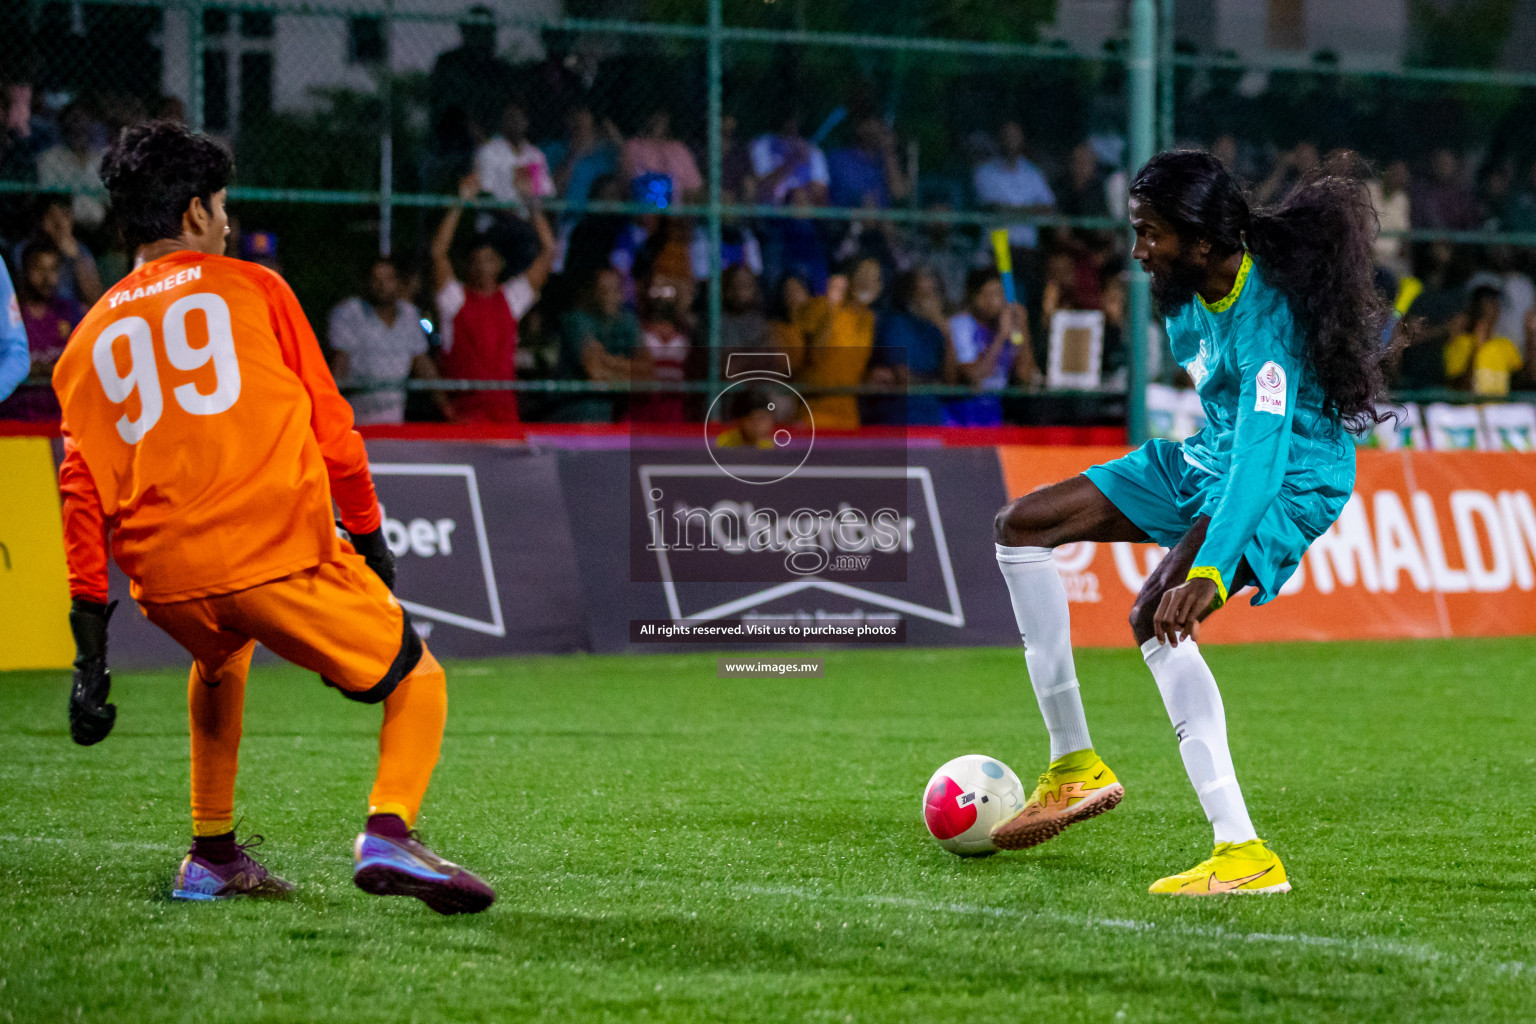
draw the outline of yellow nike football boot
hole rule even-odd
[[[1092,748],[1068,754],[1052,762],[1038,778],[1038,784],[1020,813],[992,828],[990,838],[999,849],[1016,850],[1029,848],[1053,838],[1068,826],[1093,817],[1115,807],[1123,798],[1124,788]]]
[[[1217,843],[1211,857],[1190,870],[1160,879],[1149,888],[1149,893],[1200,896],[1234,893],[1283,893],[1291,890],[1285,870],[1278,856],[1268,848],[1264,840],[1256,839],[1240,843]]]

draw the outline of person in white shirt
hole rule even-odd
[[[404,299],[399,270],[389,257],[379,257],[371,266],[364,295],[344,299],[330,314],[328,339],[332,354],[332,372],[353,408],[355,422],[362,424],[396,424],[404,421],[406,401],[405,383],[409,378],[436,379],[436,368],[428,353],[428,341],[418,308]],[[439,392],[432,393],[446,419],[452,416],[446,401]]]
[[[544,152],[530,142],[527,136],[530,120],[521,105],[510,101],[503,107],[499,132],[479,147],[475,156],[475,170],[483,190],[500,200],[510,202],[528,198],[552,197],[556,191]]]
[[[106,218],[106,206],[104,200],[91,192],[104,191],[100,171],[105,148],[95,140],[95,124],[85,109],[77,105],[70,105],[61,116],[63,141],[43,151],[37,158],[37,173],[39,186],[73,189],[72,211],[75,222],[89,229],[98,228]]]
[[[771,205],[783,205],[792,192],[803,188],[812,205],[825,205],[828,201],[830,176],[826,159],[821,149],[801,136],[801,119],[798,111],[789,111],[782,120],[778,134],[766,134],[753,141],[749,153],[753,174],[757,181],[757,199]]]
[[[1028,215],[1050,214],[1055,204],[1055,196],[1040,169],[1025,156],[1025,137],[1020,124],[1010,121],[1003,124],[998,134],[1003,155],[980,164],[975,168],[973,181],[977,199],[990,209]],[[1009,227],[1009,239],[1011,247],[1033,250],[1037,242],[1037,230],[1033,225],[1020,224]]]
[[[1406,232],[1411,225],[1409,165],[1403,160],[1393,160],[1386,168],[1380,179],[1367,182],[1368,195],[1376,212],[1381,232]],[[1406,241],[1399,235],[1378,234],[1374,246],[1375,262],[1399,278],[1408,276],[1411,272]]]

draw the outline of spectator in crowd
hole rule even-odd
[[[405,420],[406,400],[405,382],[410,378],[435,379],[437,375],[418,308],[405,299],[398,267],[390,257],[378,257],[370,267],[364,295],[344,299],[330,313],[328,337],[333,375],[353,407],[355,423],[364,424],[398,424]],[[433,393],[439,412],[446,421],[454,418],[452,407],[440,391]]]
[[[641,345],[647,357],[635,368],[645,373],[642,379],[663,385],[682,385],[687,377],[686,368],[691,348],[691,340],[680,325],[679,288],[676,280],[660,274],[651,274],[642,294]],[[680,387],[676,392],[651,392],[633,396],[631,403],[631,416],[636,422],[681,423],[686,419],[686,397]]]
[[[71,334],[86,312],[78,301],[59,295],[62,256],[53,241],[45,236],[31,240],[24,248],[21,255],[17,297],[21,316],[27,334],[31,377],[49,378]],[[45,384],[40,386],[24,386],[0,405],[0,419],[50,421],[60,419],[61,409],[52,388]]]
[[[1467,284],[1468,290],[1485,285],[1493,287],[1499,292],[1501,314],[1493,329],[1493,335],[1511,339],[1524,356],[1527,352],[1530,341],[1526,328],[1527,321],[1536,309],[1536,286],[1518,264],[1514,250],[1508,245],[1501,244],[1488,247],[1486,258],[1486,268],[1472,275]]]
[[[1303,139],[1295,144],[1291,149],[1281,153],[1268,176],[1256,188],[1254,198],[1257,205],[1267,205],[1276,202],[1290,192],[1301,181],[1321,168],[1321,160],[1317,144],[1309,139]]]
[[[882,218],[851,220],[843,237],[832,250],[832,261],[839,264],[866,258],[879,261],[885,279],[892,280],[911,265],[912,261],[905,248],[901,233],[893,221]],[[874,210],[873,200],[867,197],[862,208]]]
[[[626,215],[612,213],[585,213],[573,226],[567,240],[561,274],[569,282],[589,282],[599,269],[614,267],[614,253],[628,246],[632,223]],[[603,175],[592,184],[591,199],[603,202],[621,202],[628,199],[617,176]]]
[[[483,190],[499,200],[509,202],[553,196],[556,190],[544,152],[528,140],[528,117],[522,105],[515,101],[504,104],[500,115],[498,131],[476,150],[475,170]]]
[[[738,218],[722,218],[720,256],[722,269],[742,264],[754,274],[762,274],[764,267],[761,243],[752,228]],[[690,257],[694,278],[700,281],[707,280],[710,270],[710,245],[708,235],[702,225],[695,225],[692,230]],[[728,203],[736,201],[734,197],[722,194],[722,202]]]
[[[757,276],[744,264],[738,263],[726,267],[722,274],[722,314],[720,328],[721,349],[725,352],[742,349],[765,349],[771,345],[769,322],[764,314],[761,288]]]
[[[1411,211],[1414,227],[1419,229],[1474,230],[1478,225],[1478,210],[1476,200],[1471,190],[1463,183],[1461,162],[1452,150],[1441,148],[1432,153],[1429,180],[1416,183],[1411,199]]]
[[[993,268],[977,268],[968,275],[966,309],[950,318],[950,334],[959,381],[983,392],[995,392],[1006,388],[1012,379],[1031,383],[1038,373],[1029,336],[1028,316],[1022,305],[1007,303],[998,272]],[[1002,424],[1002,402],[997,395],[983,393],[949,402],[946,407],[946,419],[950,425],[973,426],[996,426]],[[1016,346],[1010,344],[1014,333],[1022,335],[1022,342]]]
[[[1495,332],[1500,313],[1499,290],[1490,284],[1473,288],[1466,311],[1456,320],[1458,329],[1444,348],[1445,374],[1452,385],[1483,398],[1500,398],[1509,395],[1511,375],[1524,365],[1521,351],[1511,339]]]
[[[0,72],[0,105],[5,116],[4,133],[0,137],[0,180],[30,182],[37,181],[36,161],[39,154],[53,144],[54,137],[46,122],[34,113],[34,80],[24,67],[13,65]]]
[[[633,313],[625,307],[621,279],[613,268],[602,268],[596,272],[580,305],[566,314],[563,321],[560,376],[566,379],[621,385],[633,379],[649,379],[648,357],[641,341],[640,325]],[[561,405],[558,418],[563,421],[609,423],[614,421],[615,407],[614,398],[600,394],[587,394],[572,398]]]
[[[866,258],[844,267],[842,272],[829,278],[826,295],[806,302],[798,318],[804,343],[798,351],[789,351],[794,378],[804,394],[817,429],[850,430],[860,427],[858,400],[854,394],[815,394],[817,388],[854,388],[863,382],[873,349],[876,318],[873,308],[883,289],[882,275],[878,261]]]
[[[804,279],[792,274],[781,278],[770,315],[770,338],[773,345],[791,356],[792,364],[795,357],[803,351],[806,341],[804,330],[805,314],[813,296],[812,290]]]
[[[681,141],[671,137],[671,114],[666,108],[658,106],[649,113],[639,135],[625,142],[623,154],[623,175],[630,183],[654,175],[664,179],[670,184],[670,196],[684,203],[696,203],[702,198],[704,182],[692,153]]]
[[[1216,137],[1209,146],[1209,152],[1231,172],[1237,175],[1239,158],[1239,143],[1235,136],[1229,133],[1225,133]]]
[[[75,222],[89,229],[99,228],[105,219],[106,209],[104,197],[89,193],[105,189],[99,174],[105,147],[96,136],[96,123],[82,104],[75,103],[66,108],[61,116],[62,141],[42,152],[37,159],[37,177],[39,186],[70,189],[73,193],[73,214]]]
[[[582,105],[585,97],[592,95],[593,80],[598,70],[593,51],[595,37],[582,35],[549,23],[539,30],[543,56],[538,62],[520,65],[514,69],[513,94],[532,100],[530,135],[537,139],[550,139],[564,126],[569,111]]]
[[[63,297],[78,300],[87,307],[99,299],[103,291],[101,276],[93,254],[76,236],[74,228],[73,205],[69,196],[57,194],[45,194],[36,198],[33,205],[34,236],[49,239],[58,250],[60,257],[60,278],[57,293]],[[15,262],[19,266],[21,253],[27,243],[23,242],[14,251]]]
[[[1479,176],[1476,198],[1479,223],[1484,231],[1503,231],[1503,218],[1513,198],[1513,167],[1509,160],[1490,160],[1483,168]]]
[[[773,438],[777,425],[775,414],[776,396],[765,388],[755,387],[745,389],[735,407],[735,417],[731,425],[716,437],[715,446],[721,448],[751,447],[762,450],[771,450],[775,447]]]
[[[599,127],[590,107],[583,104],[571,108],[566,117],[566,137],[546,144],[543,149],[556,192],[571,204],[580,205],[586,203],[597,180],[618,171],[624,140],[612,120],[605,118]],[[567,221],[574,220],[574,215],[567,214]]]
[[[1412,221],[1409,189],[1410,185],[1409,169],[1406,161],[1397,158],[1389,163],[1379,178],[1367,182],[1368,193],[1377,215],[1381,232],[1375,243],[1375,254],[1377,265],[1389,271],[1397,278],[1406,277],[1411,270],[1407,256],[1408,246],[1405,238],[1385,234],[1389,232],[1402,232],[1410,229]]]
[[[459,26],[461,45],[440,55],[435,62],[429,79],[430,109],[434,130],[441,136],[449,123],[456,138],[438,140],[462,145],[464,139],[460,133],[477,129],[482,132],[497,124],[505,97],[514,93],[514,71],[510,64],[496,55],[496,30],[494,13],[489,6],[478,4],[470,8]]]
[[[739,126],[735,115],[727,113],[721,119],[722,160],[721,175],[722,201],[727,203],[740,202],[749,204],[755,202],[756,182],[753,176],[750,148],[738,135]]]
[[[1501,217],[1502,229],[1511,232],[1531,233],[1536,232],[1536,161],[1533,161],[1528,171],[1524,188],[1515,189]]]
[[[855,126],[855,146],[833,150],[826,157],[829,179],[829,197],[832,205],[842,207],[873,207],[882,209],[905,200],[910,193],[909,183],[900,166],[895,133],[881,118],[872,114],[860,117]]]
[[[791,217],[777,217],[764,220],[763,259],[765,274],[780,279],[789,276],[800,278],[815,292],[823,292],[827,286],[830,262],[820,223],[811,218]],[[788,206],[806,206],[815,204],[815,191],[812,185],[805,185],[791,191],[785,199]]]
[[[973,181],[977,199],[987,209],[1014,215],[1037,216],[1051,213],[1055,205],[1055,197],[1042,172],[1026,155],[1025,135],[1021,126],[1015,121],[1007,121],[1001,127],[997,136],[1002,155],[979,164],[974,170]],[[1015,268],[1026,274],[1034,264],[1034,250],[1037,244],[1037,230],[1033,225],[1017,224],[1009,228],[1009,243],[1014,250]]]
[[[966,275],[984,258],[983,251],[971,229],[957,226],[946,220],[934,220],[921,226],[916,247],[919,260],[938,277],[945,307],[950,308],[964,299]],[[941,215],[953,212],[953,205],[945,200],[929,204],[927,212]]]
[[[507,263],[489,239],[477,235],[468,252],[468,271],[462,281],[457,277],[448,252],[462,215],[463,203],[477,195],[481,185],[473,173],[460,182],[459,201],[446,213],[431,242],[433,288],[439,317],[441,345],[440,370],[449,379],[482,380],[513,380],[519,321],[535,303],[550,274],[555,249],[553,235],[543,212],[536,209],[530,214],[542,251],[522,272],[503,281]],[[452,403],[458,419],[513,423],[519,421],[516,394],[505,391],[461,391]]]
[[[1074,147],[1069,155],[1066,171],[1054,192],[1058,212],[1070,217],[1106,217],[1110,215],[1105,180],[1100,171],[1097,154],[1089,141],[1083,140]]]
[[[897,279],[893,291],[890,310],[881,316],[877,328],[875,362],[892,370],[896,387],[904,391],[911,386],[954,383],[958,373],[940,282],[933,271],[920,267],[905,272]],[[939,426],[945,423],[943,402],[934,395],[909,395],[905,399],[905,422],[914,425]]]
[[[1405,296],[1412,299],[1405,312],[1405,319],[1416,325],[1400,355],[1399,385],[1406,388],[1442,387],[1445,382],[1444,348],[1453,334],[1459,332],[1458,315],[1465,307],[1468,274],[1462,252],[1453,244],[1446,242],[1420,243],[1415,252],[1415,278],[1404,282]]]
[[[1105,266],[1101,287],[1101,305],[1105,318],[1101,368],[1102,378],[1109,389],[1125,391],[1127,370],[1125,335],[1128,299],[1127,273],[1119,266]]]
[[[802,137],[801,114],[799,110],[791,108],[781,117],[778,132],[761,135],[751,144],[750,155],[753,175],[757,181],[757,202],[771,205],[826,205],[829,195],[830,176],[825,156],[819,147]]]
[[[1055,313],[1061,311],[1098,309],[1100,305],[1099,287],[1103,261],[1096,252],[1067,249],[1061,249],[1051,253],[1047,260],[1039,307],[1041,328],[1048,333]]]

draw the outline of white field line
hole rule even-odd
[[[1300,933],[1244,932],[1220,927],[1119,918],[1101,918],[1042,910],[1021,910],[1013,908],[882,895],[843,895],[802,887],[743,884],[730,886],[727,891],[745,894],[871,907],[893,907],[927,913],[985,917],[1017,921],[1046,921],[1085,929],[1195,937],[1219,942],[1291,945],[1334,950],[1353,956],[1372,953],[1389,955],[1428,964],[1475,967],[1503,975],[1518,976],[1532,970],[1533,965],[1518,961],[1492,961],[1446,953],[1433,947],[1367,937],[1357,938]],[[627,884],[639,886],[654,885],[671,888],[693,887],[692,883],[655,879],[628,880]],[[574,880],[615,882],[611,876],[567,874],[563,876]],[[1233,898],[1264,898],[1259,895]]]
[[[70,838],[6,835],[0,834],[0,842],[33,843],[41,843],[65,846],[74,846],[84,848],[94,846],[106,846],[114,848],[144,850],[160,852],[175,851],[185,852],[186,844],[156,843],[137,841],[121,841],[91,838]]]
[[[927,913],[982,917],[1018,921],[1045,921],[1088,929],[1198,937],[1219,942],[1291,945],[1336,950],[1352,955],[1371,953],[1389,955],[1424,963],[1485,968],[1497,974],[1519,976],[1531,970],[1532,965],[1519,961],[1493,961],[1450,954],[1429,946],[1368,937],[1356,938],[1284,932],[1244,932],[1216,926],[1205,926],[1174,922],[1155,922],[1124,918],[1100,918],[1043,910],[1025,910],[987,905],[879,895],[841,895],[802,887],[744,884],[730,886],[728,891],[806,901],[907,909]],[[184,849],[177,844],[9,835],[0,834],[0,842],[37,843],[77,846],[91,845],[162,852]],[[636,887],[695,888],[694,883],[662,879],[631,879],[621,883]],[[574,881],[588,881],[614,885],[613,876],[567,873],[561,876]]]

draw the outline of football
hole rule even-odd
[[[945,849],[963,856],[985,855],[997,851],[989,837],[991,829],[1023,808],[1026,795],[1022,783],[1013,771],[996,759],[983,755],[971,754],[955,758],[939,768],[929,780],[923,795],[923,815],[926,826],[936,841]]]

